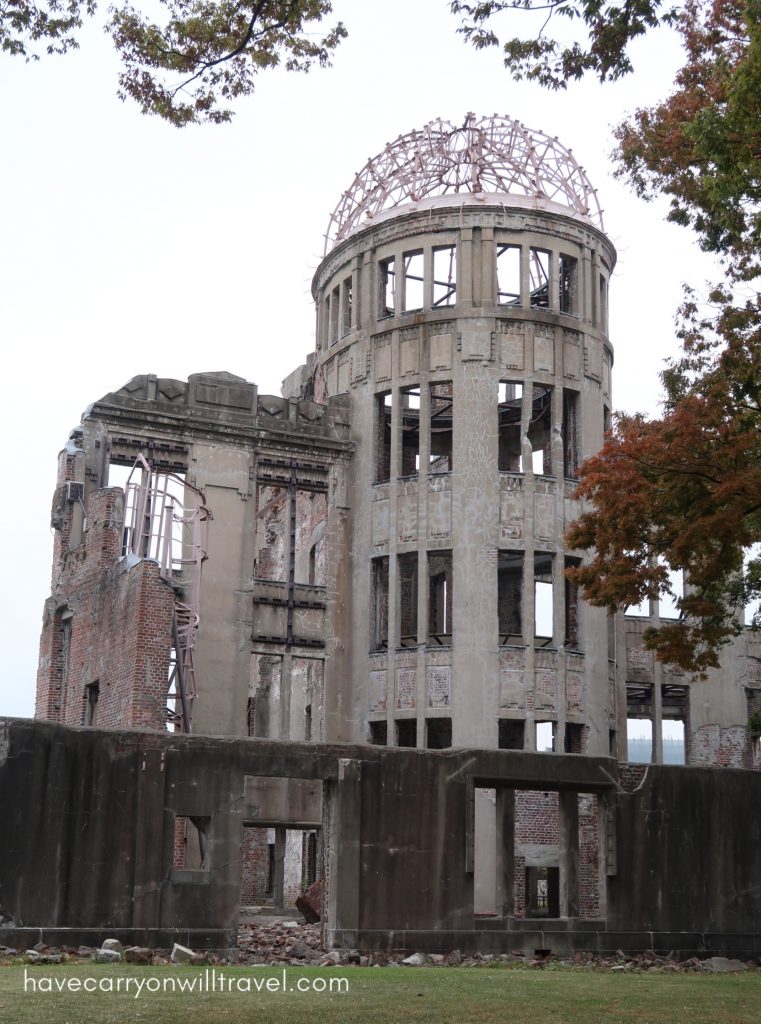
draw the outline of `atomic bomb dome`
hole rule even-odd
[[[476,195],[485,202],[532,207],[569,214],[602,229],[602,213],[595,189],[569,149],[556,140],[507,116],[478,117],[470,112],[460,127],[440,118],[387,144],[377,156],[370,158],[341,198],[331,216],[325,238],[325,253],[361,226],[407,204],[434,205],[439,198],[461,193]]]

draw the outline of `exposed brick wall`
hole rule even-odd
[[[585,794],[579,797],[579,916],[583,918],[594,918],[599,916],[599,892],[598,875],[599,865],[598,826],[598,801],[595,795]]]
[[[95,724],[106,727],[132,727],[165,728],[174,595],[170,587],[160,578],[158,565],[148,560],[135,563],[120,559],[124,494],[116,487],[92,493],[87,508],[87,526],[82,543],[61,552],[54,566],[54,588],[44,610],[38,673],[36,716],[73,725],[85,724],[87,686],[98,683],[99,694]]]
[[[618,767],[619,773],[619,782],[622,790],[626,792],[632,792],[640,786],[645,777],[648,765],[640,764],[619,763]]]
[[[747,730],[745,726],[734,726],[723,728],[718,725],[708,725],[693,730],[690,735],[689,750],[691,764],[710,767],[725,767],[745,768],[750,767]]]
[[[517,844],[557,844],[559,840],[559,823],[558,796],[557,792],[519,791],[516,795],[515,838]]]
[[[274,841],[274,831],[266,828],[244,827],[243,832],[242,859],[241,906],[258,905],[272,898],[267,891],[269,876],[269,843]],[[272,839],[267,838],[272,832]]]

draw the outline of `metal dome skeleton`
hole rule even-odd
[[[517,195],[566,207],[575,216],[588,221],[602,230],[602,213],[596,193],[585,172],[567,148],[542,132],[531,130],[512,118],[496,115],[478,118],[470,112],[460,127],[439,119],[388,144],[380,154],[370,159],[341,198],[331,216],[325,238],[325,253],[359,227],[386,211],[408,202],[413,203],[430,197],[461,193]]]

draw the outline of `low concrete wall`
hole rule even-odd
[[[126,732],[66,727],[44,722],[0,719],[0,800],[6,832],[0,847],[0,942],[93,942],[105,933],[162,946],[176,938],[199,948],[228,948],[234,941],[240,897],[242,828],[256,807],[258,819],[275,825],[283,817],[316,823],[320,802],[327,855],[327,943],[385,949],[574,950],[657,949],[759,955],[761,908],[761,772],[653,767],[633,793],[617,788],[617,765],[608,758],[475,750],[430,751],[195,736],[186,737],[141,730]],[[574,792],[597,793],[614,807],[616,857],[608,865],[606,918],[545,920],[483,919],[473,914],[473,789],[478,788],[559,790],[573,822]],[[206,817],[207,865],[202,871],[174,867],[175,816]],[[288,780],[309,780],[293,783],[293,803],[287,808]],[[510,818],[507,812],[502,824],[510,846]],[[563,885],[574,885],[571,870]]]

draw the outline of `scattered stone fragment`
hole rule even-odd
[[[402,964],[406,966],[422,966],[427,963],[427,959],[424,954],[417,952],[402,960]]]
[[[174,943],[170,957],[172,963],[191,963],[195,955],[194,951],[177,943]]]
[[[124,954],[124,958],[127,963],[136,964],[144,964],[148,965],[153,963],[154,951],[149,948],[144,947],[130,946],[125,949]]]
[[[101,945],[101,949],[114,950],[121,953],[125,950],[120,940],[113,938],[106,938]]]
[[[308,887],[306,891],[295,901],[296,908],[303,914],[306,924],[313,924],[319,922],[321,917],[324,889],[324,880],[321,878]]]
[[[93,958],[96,963],[117,963],[121,961],[121,955],[120,951],[102,948],[95,951]]]
[[[702,968],[704,971],[718,973],[744,971],[748,969],[747,964],[743,961],[721,957],[711,957],[702,962]]]

